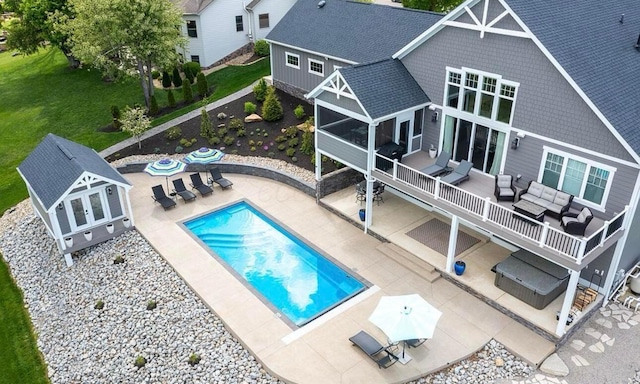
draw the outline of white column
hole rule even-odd
[[[555,334],[560,337],[564,335],[565,331],[566,322],[571,308],[572,307],[579,280],[580,272],[578,271],[570,270],[570,277],[567,289],[565,295],[558,322]]]
[[[458,216],[452,215],[451,220],[451,228],[449,237],[449,241],[447,257],[446,268],[446,272],[450,273],[452,272],[455,259],[455,254],[457,241],[459,222]]]
[[[73,261],[70,253],[66,253],[65,252],[64,257],[67,267],[71,267],[73,265]]]
[[[128,216],[127,216],[130,220],[131,225],[132,227],[135,226],[133,213],[130,200],[130,195],[129,193],[130,189],[127,189],[126,191],[126,195],[128,211]]]
[[[372,213],[373,185],[373,178],[371,173],[375,163],[375,155],[374,151],[375,145],[375,133],[376,125],[370,124],[368,126],[367,155],[367,170],[365,177],[367,181],[366,186],[365,223],[365,232],[367,232],[370,225],[371,225],[373,212]]]
[[[629,232],[631,231],[631,219],[633,215],[630,211],[629,206],[626,206],[627,211],[626,212],[622,227],[626,233],[617,241],[613,256],[608,270],[604,285],[602,288],[605,298],[602,303],[602,307],[607,306],[609,294],[613,286],[615,275],[619,269],[619,265]]]
[[[316,181],[320,181],[322,177],[321,170],[321,154],[318,150],[317,138],[317,134],[318,116],[318,106],[316,102],[314,105],[314,137],[315,159],[315,175]]]

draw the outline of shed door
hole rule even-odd
[[[72,231],[77,231],[100,224],[107,221],[108,219],[106,212],[104,208],[107,206],[106,201],[103,191],[93,191],[72,197],[67,200],[68,207],[67,211],[69,215],[69,222],[71,223]]]

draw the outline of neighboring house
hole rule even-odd
[[[63,254],[68,266],[72,265],[71,253],[115,237],[133,227],[133,216],[128,192],[133,186],[92,149],[49,133],[20,165],[17,169],[26,184],[34,212],[42,219],[49,235],[54,238],[59,251]]]
[[[181,53],[186,61],[198,62],[203,67],[209,67],[229,55],[245,46],[258,40],[264,39],[296,1],[294,0],[256,0],[250,1],[226,0],[181,0],[178,4],[183,11],[184,24],[183,31],[188,40],[186,49]]]
[[[322,8],[306,7],[307,19],[321,19],[329,41],[318,38],[319,26],[310,26],[311,33],[301,33],[302,26],[288,16],[303,6],[299,2],[269,37],[272,45],[272,71],[274,82],[284,88],[301,88],[315,101],[316,163],[321,166],[320,156],[326,155],[362,172],[369,181],[368,197],[374,180],[379,180],[408,200],[433,207],[449,216],[454,230],[460,221],[493,239],[530,251],[569,270],[570,276],[555,335],[562,338],[578,282],[588,284],[596,269],[603,274],[599,292],[609,295],[618,269],[630,270],[639,260],[640,240],[629,228],[638,228],[638,202],[640,195],[640,88],[634,79],[640,71],[640,7],[631,0],[612,0],[603,9],[597,0],[586,0],[569,4],[542,0],[468,0],[433,24],[431,14],[415,13],[428,27],[387,57],[361,57],[358,47],[371,36],[371,29],[356,28],[357,36],[350,35],[353,25],[370,22],[380,12],[379,7],[332,0]],[[452,165],[465,161],[472,162],[471,180],[493,184],[494,174],[518,175],[516,186],[523,190],[531,180],[573,195],[572,212],[588,208],[594,216],[585,236],[566,234],[555,218],[545,218],[546,224],[514,215],[511,204],[499,204],[491,194],[476,195],[470,182],[455,189],[397,161],[390,169],[376,151],[390,140],[401,145],[407,155],[424,153],[432,145],[453,155]],[[364,63],[324,73],[319,82],[310,82],[306,65],[311,56],[329,66],[337,56],[343,64]],[[376,220],[371,200],[367,198],[365,230]],[[350,15],[350,21],[325,19],[325,13]],[[285,51],[300,56],[297,71]],[[454,258],[450,247],[446,271],[452,270]],[[333,44],[340,45],[355,44],[336,54]],[[288,32],[300,40],[285,38]],[[303,38],[312,34],[317,40]]]

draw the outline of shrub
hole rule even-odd
[[[104,303],[102,300],[99,300],[95,303],[94,308],[94,309],[101,310],[103,309],[105,304]]]
[[[112,105],[110,109],[111,109],[111,113],[113,120],[113,128],[119,130],[121,126],[121,122],[120,121],[121,115],[119,107],[116,105]]]
[[[269,44],[263,39],[256,41],[254,45],[254,53],[259,56],[261,57],[265,57],[269,55],[270,51]]]
[[[183,153],[184,149],[182,146],[179,145],[175,147],[174,152],[178,154]]]
[[[251,102],[245,102],[244,105],[244,111],[247,115],[255,113],[257,108],[256,104],[255,104]]]
[[[285,135],[289,138],[294,138],[296,137],[298,132],[298,128],[295,126],[290,126],[285,129]]]
[[[172,83],[171,77],[168,72],[164,71],[163,70],[162,77],[162,85],[164,88],[168,88],[171,87],[171,83]]]
[[[150,115],[157,115],[159,111],[159,109],[157,101],[155,97],[155,95],[152,95],[150,99],[150,103],[149,112]]]
[[[265,100],[268,88],[268,86],[264,78],[261,78],[256,86],[254,86],[253,91],[255,97],[257,101],[261,102]]]
[[[275,87],[269,87],[262,108],[262,116],[265,121],[273,122],[279,120],[283,117],[283,109],[281,104],[275,92]]]
[[[237,118],[233,118],[235,119],[231,119],[229,123],[229,129],[232,130],[239,130],[244,128],[244,123],[241,119]]]
[[[292,157],[294,156],[296,151],[295,148],[288,148],[286,151],[287,156]]]
[[[255,141],[251,139],[251,140],[248,141],[248,145],[252,146],[256,145]]]
[[[175,126],[170,128],[166,130],[165,137],[169,140],[175,140],[181,137],[182,136],[182,132],[180,127],[179,126]]]
[[[268,132],[264,132],[263,135],[263,137],[268,137],[269,136]]]
[[[246,131],[243,129],[239,129],[237,132],[237,137],[244,137],[246,135]]]
[[[233,137],[227,136],[226,136],[223,141],[225,145],[229,146],[233,144],[235,140]]]
[[[188,362],[191,366],[195,366],[196,365],[201,361],[201,358],[198,354],[194,353],[189,356]]]
[[[294,110],[294,112],[295,116],[299,119],[301,119],[306,115],[304,109],[305,108],[301,105],[298,105]]]
[[[291,148],[293,148],[297,146],[298,144],[298,138],[293,138],[288,141],[288,146]]]
[[[114,259],[113,264],[119,264],[124,263],[125,260],[123,256],[121,255],[117,255]]]
[[[256,147],[255,146],[251,146],[250,149],[251,152],[255,152],[256,151]]]
[[[189,140],[189,139],[184,138],[180,140],[180,145],[185,148],[189,148],[190,147],[197,142],[197,139],[193,138]]]
[[[311,116],[305,120],[305,124],[311,127],[313,127],[315,125],[314,120],[315,122],[314,116]]]
[[[276,137],[275,140],[277,143],[281,143],[287,141],[287,139],[284,135],[280,135]]]
[[[227,135],[228,131],[226,128],[219,128],[217,132],[217,136],[221,137],[225,137]]]
[[[227,117],[227,115],[223,112],[221,112],[217,114],[217,119],[222,120],[226,119]]]
[[[201,73],[201,67],[199,63],[195,62],[188,62],[183,64],[183,68],[182,68],[186,78],[188,78],[193,84],[193,80]]]
[[[161,74],[159,71],[155,70],[154,69],[151,73],[153,79],[155,80],[160,78]]]
[[[175,87],[179,87],[182,86],[182,79],[180,75],[180,73],[177,67],[173,69],[172,80]]]
[[[269,152],[268,155],[268,157],[273,158],[275,157],[275,152]]]
[[[312,132],[307,131],[302,133],[302,140],[300,148],[300,151],[305,154],[310,156],[313,154],[314,150],[314,136]]]
[[[177,104],[176,103],[175,97],[172,90],[170,88],[167,92],[167,97],[168,105],[169,107],[173,107]]]
[[[207,138],[211,136],[212,136],[213,130],[213,126],[209,115],[205,108],[201,108],[201,130],[200,135],[203,137]]]
[[[148,310],[152,310],[156,308],[157,306],[157,304],[155,300],[149,300],[147,303],[146,309]]]
[[[143,367],[146,365],[147,361],[143,356],[137,356],[133,365],[139,368]]]
[[[277,150],[283,151],[288,147],[284,144],[279,144],[277,148],[279,149]]]
[[[207,97],[209,85],[208,87],[208,82],[204,73],[200,72],[197,76],[197,91],[200,97],[202,98]]]
[[[213,146],[218,145],[220,142],[220,138],[216,136],[213,136],[209,138],[208,143]]]
[[[160,154],[161,150],[159,147],[155,147],[154,149],[154,153],[158,154],[159,152]]]
[[[193,102],[193,95],[191,86],[191,82],[187,79],[186,78],[183,84],[183,95],[184,101],[188,104]]]
[[[296,156],[294,156],[291,158],[292,162],[297,162],[298,160]]]
[[[257,146],[261,146],[263,145],[263,141],[262,140],[258,140],[256,143]]]

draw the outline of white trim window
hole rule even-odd
[[[460,69],[447,68],[447,83],[445,89],[445,106],[450,108],[509,125],[512,123],[516,97],[519,84],[514,82],[505,80],[499,75],[487,73],[481,71],[464,68]]]
[[[286,66],[298,69],[300,68],[299,62],[300,60],[300,56],[289,52],[285,52],[286,60]]]
[[[574,199],[581,204],[603,211],[610,191],[612,182],[616,169],[596,162],[554,149],[544,147],[542,162],[538,178],[543,184],[574,195]]]
[[[309,65],[308,68],[308,72],[319,76],[324,76],[324,63],[321,61],[316,60],[309,58],[308,61]]]

